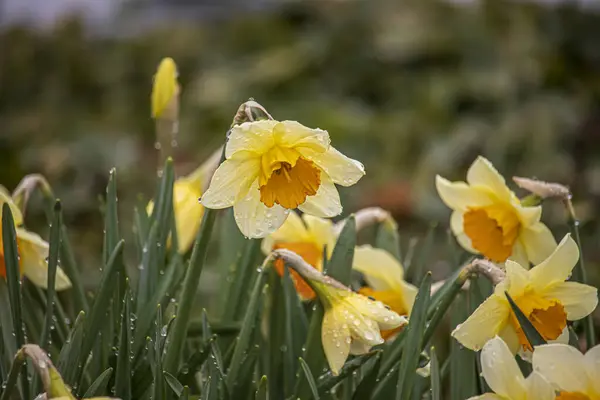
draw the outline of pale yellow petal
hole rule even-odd
[[[519,200],[515,199],[513,202],[513,206],[517,212],[518,217],[523,227],[527,228],[540,222],[542,211],[542,207],[540,206],[526,207],[522,206]]]
[[[340,370],[344,364],[349,354],[351,341],[350,331],[348,325],[343,319],[341,314],[337,313],[334,308],[330,308],[325,311],[322,323],[322,327],[321,336],[323,349],[333,375],[338,375]]]
[[[509,314],[509,306],[506,300],[501,297],[496,295],[492,295],[485,300],[467,319],[466,321],[456,327],[451,335],[464,346],[472,350],[476,351],[481,349],[485,343],[497,335],[504,327],[507,321]]]
[[[369,352],[372,346],[359,340],[352,340],[352,341],[350,345],[350,354],[356,355],[360,355],[365,354]]]
[[[598,304],[598,291],[595,287],[575,282],[564,282],[553,285],[543,292],[545,298],[558,300],[564,307],[568,320],[573,321],[581,319],[592,313]]]
[[[510,350],[512,354],[517,354],[521,347],[520,343],[519,338],[512,324],[507,323],[504,327],[499,333],[498,335],[506,344]]]
[[[344,155],[333,147],[329,147],[328,151],[322,152],[317,152],[313,150],[299,150],[303,156],[317,164],[332,180],[335,183],[342,186],[350,186],[356,184],[365,174],[365,172],[363,164]]]
[[[480,207],[494,203],[493,202],[493,198],[488,192],[470,186],[463,182],[451,182],[444,178],[438,175],[436,178],[436,187],[439,195],[443,202],[449,207],[454,210],[465,211],[470,207]]]
[[[259,159],[246,159],[244,160],[226,160],[219,166],[212,177],[210,185],[206,192],[202,195],[201,202],[205,207],[215,209],[229,208],[246,196],[251,186],[257,179],[260,167],[260,163]],[[255,191],[259,193],[257,184]]]
[[[329,177],[324,174],[321,174],[321,183],[317,192],[314,196],[308,196],[305,202],[298,207],[302,211],[305,213],[324,218],[330,218],[339,215],[342,211],[342,206],[337,189]]]
[[[525,392],[525,380],[513,354],[501,338],[495,337],[490,340],[484,345],[481,355],[481,362],[482,374],[489,387],[497,394],[504,396],[510,399],[522,399]]]
[[[506,185],[504,177],[498,173],[498,172],[491,163],[486,158],[479,156],[470,167],[467,173],[467,182],[473,186],[479,186],[488,188],[498,198],[502,200],[509,201],[513,198],[512,192]]]
[[[524,247],[520,240],[517,240],[513,246],[512,254],[509,258],[509,260],[513,261],[525,268],[528,269],[530,268],[530,262]]]
[[[152,109],[152,117],[157,118],[161,116],[179,89],[178,88],[177,78],[178,74],[176,64],[172,58],[167,57],[161,60],[154,78],[153,88],[151,97]]]
[[[506,277],[505,280],[505,285],[497,286],[496,290],[496,294],[500,296],[504,296],[504,289],[508,291],[510,296],[514,299],[519,296],[523,295],[530,282],[529,271],[519,264],[508,259],[505,264]]]
[[[526,378],[525,383],[527,395],[526,400],[555,400],[555,392],[553,387],[546,379],[546,378],[536,371],[534,371]]]
[[[546,287],[552,284],[565,281],[570,275],[579,258],[579,250],[577,245],[568,233],[558,245],[552,254],[544,261],[531,269],[530,274],[533,286],[538,290],[542,290]]]
[[[492,393],[485,393],[485,394],[477,396],[470,397],[470,398],[466,400],[511,400],[513,399],[508,399],[505,397]]]
[[[600,396],[600,379],[596,379],[600,376],[600,345],[596,345],[596,346],[588,350],[584,356],[586,367],[590,380],[595,392]]]
[[[330,147],[330,140],[328,132],[320,129],[315,129],[309,128],[295,121],[283,121],[276,124],[273,129],[273,133],[275,142],[278,146],[289,148],[294,148],[302,154],[304,150],[311,150],[323,153]]]
[[[464,233],[464,213],[460,211],[453,211],[451,215],[450,222],[450,226],[453,233],[453,234],[458,235]]]
[[[309,232],[302,219],[297,212],[290,212],[284,224],[270,236],[277,242],[307,242],[310,238]]]
[[[311,241],[321,248],[327,246],[328,253],[331,254],[335,245],[336,239],[333,223],[330,219],[326,219],[307,214],[303,214],[302,218],[306,227],[307,233]]]
[[[262,120],[254,122],[247,122],[237,125],[232,128],[226,144],[226,158],[240,157],[242,158],[261,155],[270,149],[275,144],[274,140],[273,129],[278,122],[271,120]]]
[[[410,315],[418,291],[417,287],[405,281],[401,281],[401,290],[402,296],[406,310],[408,311],[408,315]]]
[[[246,197],[234,205],[234,215],[237,225],[244,236],[248,238],[262,238],[276,231],[285,221],[290,211],[277,204],[270,208],[266,207],[260,200],[260,194],[256,179],[246,196]]]
[[[519,239],[524,246],[528,259],[535,265],[539,264],[549,257],[556,248],[557,244],[551,231],[542,223],[538,223],[526,228],[522,228]]]
[[[364,278],[371,288],[378,291],[392,290],[401,293],[402,289],[401,284],[404,273],[402,265],[391,254],[384,250],[375,248],[369,245],[357,246],[354,251],[353,268],[364,275]]]
[[[543,375],[547,380],[555,385],[563,391],[578,392],[585,392],[588,385],[588,380],[584,356],[576,349],[568,345],[560,344],[545,344],[547,345],[536,346],[533,355],[533,365],[534,369]]]
[[[9,205],[13,218],[15,225],[18,226],[23,223],[23,219],[22,214],[20,210],[14,202],[8,190],[4,186],[0,185],[0,216],[1,218],[3,204],[6,203]]]
[[[200,186],[197,186],[193,183],[183,180],[177,180],[174,185],[173,190],[173,201],[178,243],[178,251],[183,254],[189,249],[194,241],[201,224],[204,208],[198,201],[201,194]]]
[[[390,330],[401,326],[407,323],[406,318],[385,307],[385,305],[379,301],[374,301],[359,294],[353,293],[343,300],[348,303],[360,313],[369,319],[376,322],[382,330]],[[383,342],[380,337],[375,338],[366,338],[368,341],[372,341],[373,345]]]
[[[48,265],[46,260],[48,256],[49,244],[38,235],[21,228],[17,228],[17,241],[20,258],[20,263],[23,274],[37,286],[47,289],[48,279]],[[69,279],[62,269],[58,267],[56,274],[55,290],[59,291],[67,289],[71,287],[71,283]]]

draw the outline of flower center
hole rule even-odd
[[[299,156],[294,162],[280,162],[278,168],[273,170],[264,184],[261,182],[260,187],[260,201],[268,207],[273,207],[275,203],[279,204],[283,207],[289,209],[294,209],[305,202],[307,196],[313,196],[316,194],[321,182],[320,177],[321,170],[311,162]],[[261,176],[261,181],[265,179]]]
[[[495,262],[504,262],[512,254],[512,250],[519,234],[520,222],[514,210],[508,206],[501,204],[497,204],[483,207],[471,208],[464,214],[463,227],[465,234],[469,237],[474,248],[480,252],[486,257]]]
[[[287,249],[293,251],[304,259],[308,264],[312,265],[315,269],[319,270],[321,269],[322,251],[316,244],[305,242],[290,242],[286,243],[279,243],[274,245],[272,250],[281,249]],[[302,299],[307,300],[313,299],[316,295],[312,288],[306,282],[294,269],[288,269],[291,278],[297,292]],[[275,262],[275,269],[279,276],[283,276],[285,265],[284,260],[278,259]]]
[[[578,392],[569,392],[561,391],[554,400],[591,400],[590,397],[585,394]]]
[[[515,299],[515,302],[519,308],[527,317],[532,324],[545,340],[553,340],[559,337],[566,326],[566,314],[563,306],[559,301],[551,299],[549,300],[527,293]],[[510,321],[517,333],[521,345],[523,349],[533,351],[533,349],[526,337],[515,315],[511,310],[510,317]]]
[[[391,310],[402,316],[408,315],[408,311],[405,306],[404,300],[402,297],[401,293],[391,290],[386,290],[378,291],[368,287],[363,287],[358,290],[358,293],[375,299],[390,307]],[[381,333],[382,338],[386,340],[391,337],[402,329],[402,327],[398,327],[390,330],[382,330]]]

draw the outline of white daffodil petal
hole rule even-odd
[[[48,281],[48,266],[46,260],[48,256],[49,244],[36,234],[27,231],[21,228],[16,228],[17,238],[17,242],[20,259],[20,264],[23,274],[37,286],[47,289]],[[71,287],[71,282],[62,269],[59,266],[56,273],[55,288],[58,291],[67,289]]]
[[[519,264],[513,261],[507,260],[505,264],[506,278],[505,277],[506,286],[511,297],[515,298],[522,295],[529,284],[530,280],[528,270]],[[497,286],[496,294],[502,296],[504,288],[500,286]]]
[[[555,392],[553,387],[538,371],[534,371],[526,378],[525,383],[526,390],[527,394],[527,399],[544,400],[555,400]]]
[[[548,344],[546,345],[536,346],[533,355],[533,367],[547,379],[564,391],[585,393],[588,384],[587,379],[586,364],[584,361],[584,356],[576,349],[568,345],[560,344]]]
[[[594,287],[576,282],[564,282],[552,286],[544,291],[544,297],[557,300],[562,304],[567,315],[567,319],[573,321],[583,318],[592,313],[598,304],[598,290]]]
[[[553,283],[564,282],[570,275],[579,258],[579,250],[577,245],[568,233],[561,241],[551,255],[545,260],[533,268],[530,273],[532,282],[536,290],[542,290]]]
[[[407,323],[406,318],[387,308],[386,308],[384,304],[378,301],[374,301],[364,296],[357,294],[353,294],[343,299],[368,318],[376,322],[382,330],[388,330],[396,328]]]
[[[340,370],[344,364],[349,354],[351,342],[352,342],[348,325],[343,321],[342,316],[337,313],[335,308],[331,308],[325,311],[322,323],[322,346],[331,370],[334,375],[338,375]]]
[[[520,239],[525,248],[527,254],[527,258],[535,265],[539,264],[549,257],[556,248],[557,244],[551,231],[542,223],[538,223],[526,228],[522,228]]]
[[[22,214],[20,210],[14,202],[9,192],[4,186],[0,185],[0,218],[2,214],[2,207],[5,202],[9,205],[13,218],[14,224],[17,226],[23,224],[23,218]]]
[[[321,173],[321,183],[317,192],[314,196],[308,196],[305,202],[298,207],[302,212],[324,218],[330,218],[339,215],[342,211],[342,207],[338,192],[334,184],[326,174]]]
[[[444,178],[438,175],[436,178],[436,186],[438,193],[445,204],[453,210],[466,211],[470,207],[482,207],[493,203],[493,199],[488,192],[470,186],[463,182],[451,182]]]
[[[488,187],[500,200],[510,201],[513,197],[512,193],[506,185],[504,177],[500,175],[490,161],[480,155],[470,167],[467,173],[467,181],[470,185]]]
[[[302,218],[306,227],[307,232],[311,239],[320,247],[327,246],[328,253],[331,254],[335,245],[336,240],[333,223],[330,219],[324,219],[307,214],[303,214]]]
[[[245,198],[238,202],[234,206],[234,216],[237,224],[243,235],[249,238],[261,238],[277,230],[285,221],[290,211],[276,204],[270,208],[266,207],[260,200],[260,194],[257,181],[255,181],[248,192]]]
[[[481,358],[481,362],[482,374],[490,388],[497,394],[504,396],[510,399],[522,399],[525,391],[525,380],[513,354],[501,338],[495,337],[487,342],[482,349]]]
[[[492,295],[485,300],[467,319],[466,321],[456,327],[451,335],[460,342],[463,346],[476,351],[482,348],[484,344],[497,335],[505,326],[509,313],[509,306],[506,300],[496,295]]]
[[[364,166],[360,162],[346,156],[334,148],[330,147],[326,152],[318,152],[311,150],[307,150],[299,149],[300,153],[306,158],[315,163],[332,179],[334,183],[344,186],[350,186],[356,184],[365,174]]]
[[[260,166],[260,160],[258,159],[233,160],[225,160],[217,169],[212,177],[210,185],[206,192],[202,195],[201,202],[206,208],[219,209],[226,208],[232,206],[246,196],[250,187],[257,179]],[[256,191],[258,194],[258,187],[256,184]]]
[[[229,159],[233,157],[238,153],[245,153],[250,152],[258,154],[262,154],[271,148],[274,144],[273,129],[278,122],[271,120],[262,120],[254,122],[246,122],[240,125],[237,125],[232,128],[226,144],[226,158]]]
[[[450,225],[452,232],[456,235],[458,235],[464,233],[464,213],[460,211],[453,211],[451,215],[450,221]]]
[[[201,224],[204,208],[201,204],[198,203],[198,199],[201,195],[200,186],[196,187],[193,183],[183,180],[177,180],[173,187],[173,205],[177,231],[178,249],[179,253],[185,253],[191,246],[194,241]]]
[[[382,249],[376,249],[369,245],[355,247],[353,262],[353,268],[363,274],[366,281],[370,287],[377,291],[392,290],[400,292],[404,273],[402,265],[389,253]]]
[[[294,148],[302,154],[305,149],[323,153],[330,147],[330,140],[328,132],[320,129],[315,129],[309,128],[295,121],[283,121],[276,124],[273,129],[274,138],[276,145],[288,148]]]

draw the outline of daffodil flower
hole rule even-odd
[[[593,347],[584,355],[577,349],[571,346],[563,344],[549,344],[536,347],[533,353],[533,364],[534,370],[539,372],[560,390],[556,400],[600,400],[600,345]]]
[[[452,334],[462,345],[473,350],[479,350],[489,340],[497,335],[501,336],[515,354],[520,346],[523,350],[533,350],[525,336],[508,302],[505,292],[509,294],[519,308],[527,317],[540,334],[547,340],[557,340],[566,329],[567,322],[580,319],[590,314],[598,305],[597,289],[591,286],[575,282],[566,282],[579,258],[578,247],[570,235],[566,235],[552,254],[545,260],[530,270],[510,260],[506,262],[506,276],[496,287],[494,293],[481,304],[465,322],[456,327]]]
[[[264,254],[269,254],[272,250],[281,249],[291,250],[303,258],[306,262],[319,271],[322,271],[324,250],[327,249],[327,256],[331,256],[336,240],[335,228],[331,220],[321,218],[306,214],[301,217],[295,212],[291,212],[282,226],[275,232],[263,239],[261,248]],[[315,293],[311,288],[300,276],[295,270],[290,270],[290,276],[301,299],[308,300],[315,298]],[[278,274],[282,277],[284,270],[283,260],[275,260],[275,267]]]
[[[173,112],[176,111],[177,105],[176,99],[180,89],[177,80],[178,74],[176,64],[172,58],[168,57],[161,60],[154,78],[151,100],[151,112],[153,118],[171,117]]]
[[[219,209],[233,206],[235,219],[240,230],[246,237],[261,238],[275,231],[285,222],[290,210],[297,208],[308,214],[323,217],[332,217],[341,213],[342,208],[335,184],[346,186],[354,185],[365,173],[362,164],[345,156],[331,146],[328,133],[324,130],[308,128],[295,121],[263,120],[243,123],[232,128],[226,145],[225,160],[216,171],[206,192],[200,200],[205,207]]]
[[[23,216],[20,210],[15,204],[8,191],[2,186],[0,186],[0,217],[2,212],[2,207],[4,203],[8,204],[12,213],[16,230],[17,247],[19,255],[20,271],[24,275],[36,285],[46,289],[47,287],[47,280],[48,266],[46,260],[48,256],[49,244],[38,235],[28,231],[23,226]],[[71,282],[59,266],[56,273],[55,289],[59,291],[67,289],[71,287]],[[0,233],[0,275],[6,278],[6,269],[3,246],[2,236]]]
[[[472,253],[481,254],[494,262],[503,263],[509,258],[528,268],[530,263],[538,264],[548,257],[556,247],[556,242],[550,230],[540,221],[542,210],[541,206],[526,207],[507,186],[504,179],[487,159],[479,156],[467,171],[467,182],[451,182],[438,175],[436,179],[436,187],[441,198],[453,211],[450,223],[453,232],[461,246]]]
[[[311,287],[317,295],[324,308],[324,314],[321,333],[323,349],[329,364],[332,374],[337,375],[350,354],[363,354],[369,351],[371,347],[383,343],[383,339],[380,333],[382,329],[387,330],[396,328],[407,323],[406,318],[397,314],[379,301],[375,301],[353,291],[330,277],[325,276],[308,264],[298,255],[286,249],[279,249],[272,253],[275,259],[282,259],[286,265],[295,269]]]
[[[372,297],[382,302],[387,305],[395,312],[400,315],[409,315],[413,305],[418,289],[413,285],[404,280],[404,269],[400,262],[394,258],[391,254],[384,250],[374,248],[369,245],[356,247],[354,254],[353,268],[363,274],[365,279],[369,286],[362,287],[358,292],[364,295]],[[382,337],[386,339],[397,333],[397,330],[382,331]]]
[[[489,393],[479,396],[472,397],[468,400],[554,400],[555,394],[553,387],[539,372],[532,372],[526,379],[523,375],[512,353],[505,342],[499,337],[494,337],[484,345],[481,355],[482,376],[494,393]]]

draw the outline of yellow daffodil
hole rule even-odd
[[[481,360],[482,374],[488,385],[495,392],[486,394],[479,396],[471,397],[470,400],[554,400],[555,394],[553,387],[540,373],[536,372],[531,373],[527,378],[524,377],[512,353],[505,342],[500,337],[494,337],[484,345],[481,355]]]
[[[218,168],[201,200],[205,207],[219,209],[233,206],[237,225],[246,237],[261,238],[275,231],[285,222],[290,210],[298,208],[305,213],[321,217],[332,217],[341,213],[342,208],[335,184],[346,186],[354,185],[365,173],[362,164],[345,156],[331,146],[328,132],[318,129],[310,129],[294,121],[261,120],[254,122],[245,122],[232,128],[226,146],[226,159]]]
[[[336,240],[335,229],[331,220],[321,218],[306,214],[301,217],[295,212],[290,212],[289,216],[282,226],[275,232],[263,239],[262,244],[262,249],[265,254],[269,254],[272,250],[281,249],[289,249],[299,255],[309,264],[318,270],[322,271],[323,256],[325,247],[329,257],[332,253]],[[315,298],[315,293],[311,288],[299,275],[296,271],[291,270],[290,275],[295,286],[297,292],[303,300],[309,300]],[[276,260],[275,267],[278,274],[282,277],[284,270],[284,264],[282,260]]]
[[[177,105],[176,97],[179,92],[179,85],[177,81],[178,74],[176,65],[173,59],[168,57],[161,60],[154,78],[154,82],[151,96],[152,110],[151,110],[153,118],[171,117],[171,113],[176,109]]]
[[[324,308],[324,314],[321,335],[323,348],[332,373],[336,376],[344,364],[349,354],[363,354],[369,351],[371,347],[383,343],[381,330],[389,330],[407,324],[406,318],[397,314],[382,303],[357,293],[330,277],[324,275],[302,259],[299,255],[286,249],[279,249],[272,252],[272,257],[284,261],[286,266],[293,268],[313,288]]]
[[[540,373],[559,390],[559,395],[555,398],[559,400],[600,400],[600,345],[593,347],[584,355],[577,349],[571,346],[563,344],[549,344],[536,347],[533,353],[533,364],[534,370]]]
[[[400,262],[394,258],[391,254],[384,250],[374,248],[368,245],[356,247],[354,254],[353,268],[363,274],[365,279],[369,286],[360,289],[359,293],[371,297],[382,302],[387,305],[395,312],[400,315],[409,315],[413,305],[418,289],[413,285],[404,281],[404,269]],[[385,340],[397,332],[397,330],[386,330],[382,331],[382,336]]]
[[[500,263],[510,259],[515,261],[528,268],[530,263],[538,264],[548,257],[557,245],[551,232],[540,220],[542,211],[541,206],[528,207],[523,205],[513,192],[506,186],[504,179],[487,159],[479,156],[467,171],[467,182],[451,182],[438,175],[436,179],[436,187],[441,198],[453,211],[450,222],[452,231],[463,248],[475,254],[482,254],[492,261]]]
[[[46,260],[48,256],[49,244],[38,235],[28,231],[23,226],[23,217],[21,212],[15,204],[8,191],[2,186],[0,186],[0,217],[2,212],[1,208],[5,202],[10,206],[14,221],[16,230],[17,242],[17,247],[19,255],[20,269],[21,273],[38,286],[43,288],[47,288],[47,280],[48,266]],[[71,283],[69,279],[59,266],[57,270],[55,288],[57,290],[64,290],[71,287]],[[5,265],[2,235],[0,235],[0,275],[6,278],[6,265]]]
[[[482,303],[466,321],[457,327],[452,334],[462,345],[473,350],[478,350],[490,339],[497,335],[501,336],[514,353],[520,346],[525,350],[532,350],[509,304],[505,294],[507,292],[541,335],[548,341],[558,339],[566,328],[567,320],[578,320],[590,314],[598,304],[597,289],[591,286],[575,282],[566,282],[578,260],[579,254],[578,246],[568,234],[559,244],[555,251],[543,262],[529,270],[512,261],[506,261],[506,277],[497,285],[493,294]]]

